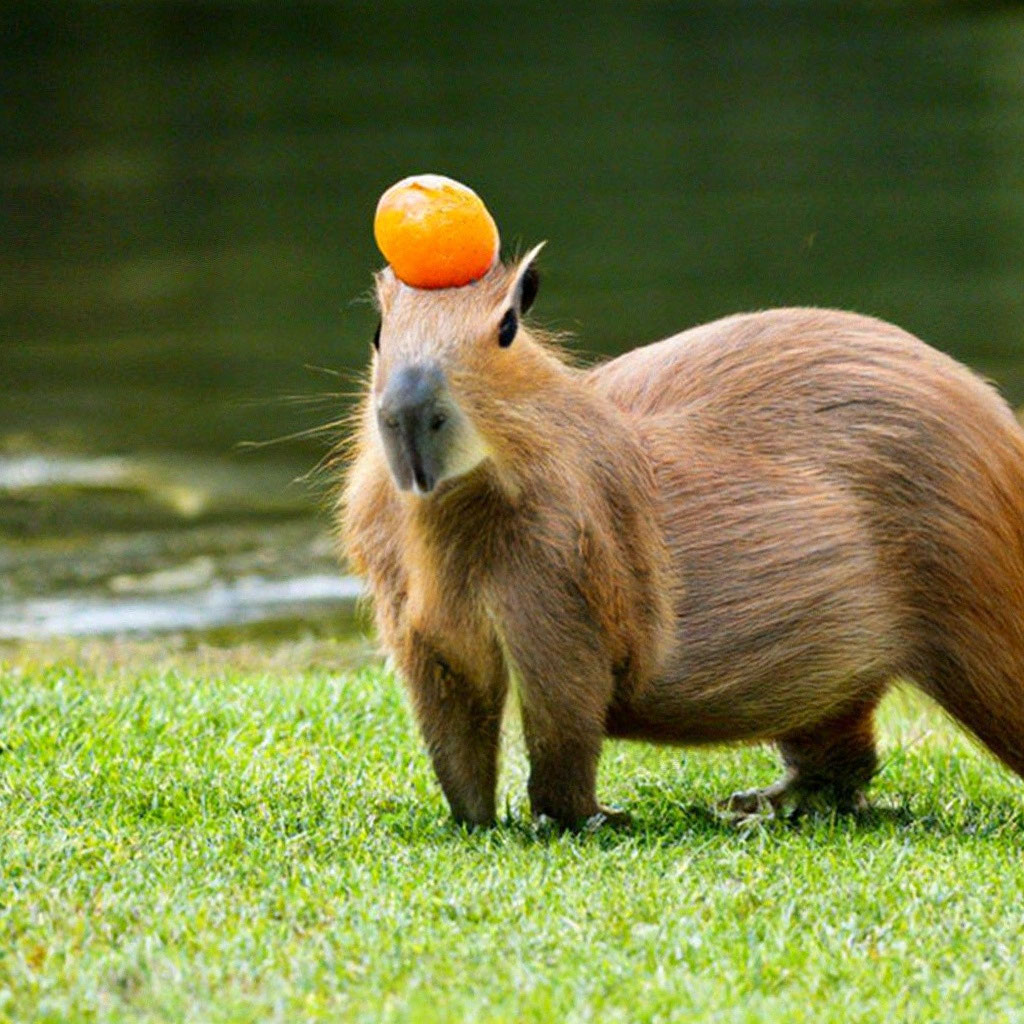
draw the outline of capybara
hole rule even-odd
[[[552,339],[522,321],[537,291],[536,250],[514,265],[497,264],[472,285],[435,289],[410,288],[385,267],[375,278],[381,321],[339,512],[343,544],[352,566],[367,579],[381,639],[401,672],[443,791],[457,820],[475,825],[493,823],[500,724],[510,686],[517,690],[530,766],[528,789],[533,813],[572,828],[606,813],[594,793],[598,757],[606,736],[680,745],[774,740],[785,764],[784,779],[767,789],[735,794],[727,804],[735,813],[802,805],[808,797],[855,808],[876,767],[872,714],[889,683],[903,678],[923,689],[1016,773],[1024,775],[1024,432],[995,390],[957,362],[890,323],[846,312],[793,308],[729,316],[586,369],[574,366]]]

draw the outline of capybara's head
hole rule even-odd
[[[417,288],[400,281],[389,265],[376,275],[376,296],[381,318],[374,342],[371,397],[377,434],[397,488],[422,496],[431,494],[441,483],[468,475],[494,456],[503,443],[502,418],[515,417],[516,395],[526,395],[536,382],[538,366],[550,360],[550,353],[523,328],[521,319],[536,298],[539,278],[534,262],[542,246],[537,246],[523,259],[508,265],[498,262],[479,280],[453,288]]]

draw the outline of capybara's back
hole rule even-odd
[[[665,533],[680,586],[676,594],[678,641],[670,660],[623,720],[621,732],[690,741],[795,736],[828,761],[828,747],[856,740],[869,762],[870,715],[885,686],[897,676],[917,682],[1016,771],[1024,775],[1024,432],[995,390],[959,364],[890,324],[853,314],[813,309],[784,309],[727,318],[632,352],[592,371],[590,383],[636,419],[656,473]]]
[[[350,563],[369,580],[380,636],[404,679],[439,781],[458,821],[492,824],[502,717],[510,689],[517,689],[530,765],[529,794],[533,812],[572,827],[604,813],[596,798],[597,763],[605,736],[681,744],[760,740],[776,741],[788,771],[768,789],[734,794],[727,807],[742,814],[822,798],[839,807],[857,807],[876,766],[872,714],[887,686],[901,678],[920,685],[1018,774],[1024,774],[1024,433],[995,391],[965,368],[889,323],[853,314],[811,309],[786,309],[731,317],[639,349],[590,370],[573,368],[553,342],[523,322],[537,292],[536,249],[517,264],[462,268],[456,236],[446,229],[424,243],[422,208],[447,226],[452,201],[477,225],[482,205],[448,179],[408,179],[389,243],[404,259],[410,238],[418,260],[444,248],[446,287],[411,285],[388,266],[376,276],[381,320],[339,516]]]

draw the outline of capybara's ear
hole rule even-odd
[[[520,315],[526,313],[534,303],[539,289],[539,272],[536,266],[536,259],[547,242],[541,242],[519,261],[510,279],[510,283],[506,296],[506,307],[513,309]]]
[[[382,316],[386,315],[390,309],[396,294],[401,284],[390,265],[386,265],[374,275],[376,304]]]

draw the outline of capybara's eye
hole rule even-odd
[[[500,322],[498,336],[499,345],[504,348],[510,346],[515,337],[518,329],[518,319],[514,310],[510,308],[506,312]]]
[[[399,427],[399,422],[397,418],[393,416],[384,417],[384,425],[386,429],[393,431],[397,430]]]
[[[379,351],[380,345],[381,323],[379,320],[374,333],[373,340],[373,345],[374,349]]]
[[[446,414],[440,412],[435,414],[430,423],[431,430],[436,431],[440,430],[448,420]]]

